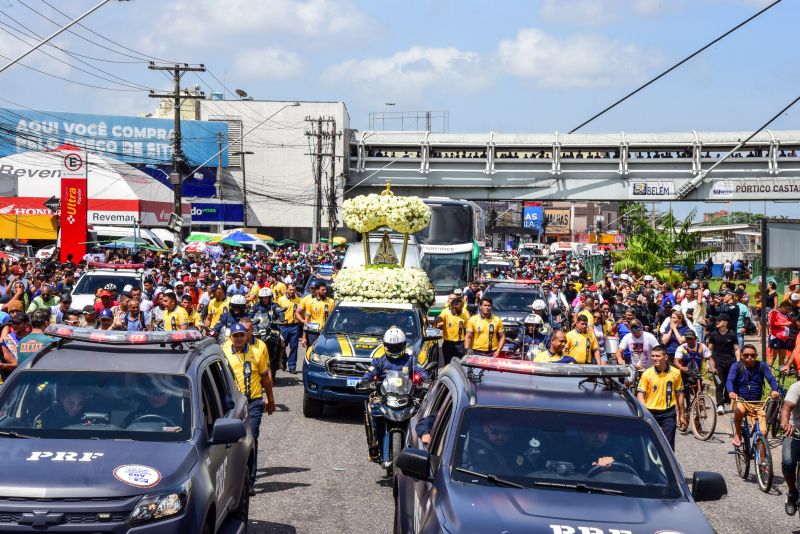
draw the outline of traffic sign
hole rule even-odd
[[[56,196],[51,196],[48,200],[43,203],[46,208],[53,212],[57,212],[60,210],[61,204],[60,200]]]

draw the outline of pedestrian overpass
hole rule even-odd
[[[704,201],[766,200],[788,201],[800,200],[800,131],[766,131],[760,133],[725,161],[719,161],[751,134],[747,132],[724,132],[584,134],[510,134],[506,133],[462,134],[423,132],[354,131],[350,138],[349,174],[345,187],[346,196],[379,191],[389,180],[397,194],[437,195],[474,200],[664,201],[677,200]],[[716,164],[712,173],[704,174]]]

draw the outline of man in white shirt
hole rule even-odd
[[[697,339],[699,343],[703,343],[704,337],[704,326],[706,314],[706,301],[702,293],[698,290],[698,286],[693,283],[686,291],[685,298],[680,303],[680,308],[686,318],[688,310],[693,310],[692,319],[693,328],[697,335]],[[691,321],[687,317],[687,325]]]
[[[649,332],[643,331],[642,324],[639,320],[633,320],[630,327],[631,332],[625,335],[620,342],[616,355],[617,362],[621,365],[625,365],[626,361],[624,357],[624,353],[627,349],[630,355],[630,363],[640,369],[646,369],[652,365],[652,358],[651,360],[652,349],[660,344],[654,335]]]

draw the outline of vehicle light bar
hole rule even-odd
[[[66,339],[71,339],[90,342],[120,345],[147,344],[160,344],[190,342],[195,342],[203,339],[203,335],[197,330],[164,331],[142,332],[112,331],[77,327],[57,324],[48,326],[44,333],[51,336]]]
[[[623,365],[597,365],[542,363],[525,360],[504,359],[487,356],[469,355],[460,361],[463,366],[495,371],[534,375],[572,377],[627,378],[631,376],[631,369]]]
[[[141,263],[133,264],[129,263],[125,264],[119,264],[96,262],[91,261],[87,263],[87,267],[92,267],[96,268],[122,270],[122,269],[133,270],[143,269],[145,264]]]

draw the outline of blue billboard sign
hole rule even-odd
[[[211,202],[192,202],[192,224],[214,224],[218,223],[233,224],[243,224],[243,208],[242,204]]]
[[[10,136],[14,141],[0,144],[0,157],[22,152],[52,149],[64,144],[70,144],[88,151],[133,164],[169,165],[172,161],[174,120],[139,117],[36,111],[0,108],[0,128],[7,140]],[[206,165],[217,167],[218,134],[222,134],[222,145],[227,145],[227,123],[218,121],[181,120],[182,149],[190,165],[196,166],[212,158]],[[222,157],[222,165],[227,166],[227,150]]]
[[[541,232],[543,216],[543,208],[540,206],[523,206],[523,227],[537,230]]]

